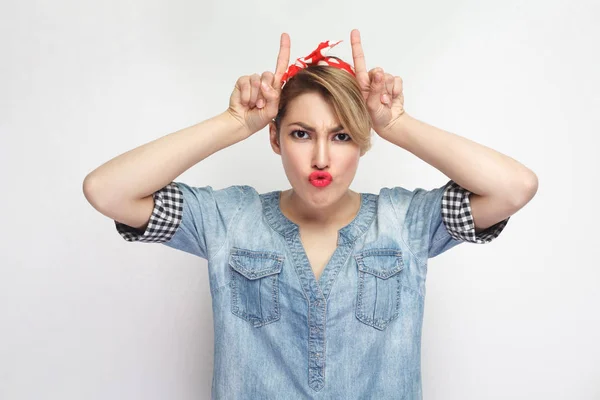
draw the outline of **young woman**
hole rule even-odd
[[[355,67],[323,54],[335,44],[324,42],[312,53],[288,68],[290,48],[288,35],[283,34],[275,73],[240,77],[232,94],[228,110],[213,118],[154,141],[119,156],[94,170],[84,181],[85,196],[97,210],[115,220],[117,231],[128,241],[157,242],[207,259],[214,317],[215,346],[212,396],[221,399],[270,399],[289,398],[356,399],[421,398],[420,349],[427,261],[462,242],[488,243],[500,234],[511,215],[526,204],[538,189],[535,174],[511,158],[466,139],[415,120],[403,110],[402,79],[375,68],[367,72],[358,30],[350,34]],[[259,194],[253,187],[242,185],[215,190],[209,186],[195,187],[172,181],[184,171],[210,155],[252,135],[268,125],[272,149],[280,156],[292,189]],[[377,195],[349,190],[362,155],[369,149],[371,129],[387,140],[412,152],[451,178],[444,186],[431,190],[407,190],[401,187],[382,188]]]

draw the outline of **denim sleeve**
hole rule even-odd
[[[211,186],[199,187],[193,187],[181,182],[172,182],[153,194],[154,202],[154,208],[147,227],[145,231],[131,227],[115,220],[116,229],[124,239],[131,242],[135,241],[153,243],[161,243],[169,247],[187,252],[206,259],[220,249],[226,240],[232,224],[243,205],[245,190],[244,186],[232,186],[215,191]]]
[[[395,187],[391,192],[392,200],[397,211],[405,209],[403,232],[409,245],[421,262],[439,255],[459,244],[464,242],[477,243],[481,244],[490,242],[499,235],[506,225],[510,217],[476,234],[470,206],[469,191],[450,180],[443,186],[429,190],[418,188],[411,192]],[[404,208],[403,203],[407,204]]]

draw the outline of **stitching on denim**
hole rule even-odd
[[[362,297],[364,294],[364,286],[365,272],[359,271],[359,285],[358,296],[360,300],[357,300],[357,304],[356,315],[360,322],[380,330],[384,330],[391,322],[398,318],[401,305],[400,300],[401,289],[403,286],[400,279],[400,271],[390,280],[385,280],[373,275],[371,275],[374,279],[391,284],[396,285],[396,296],[394,302],[391,306],[392,312],[389,318],[379,321],[366,314],[363,308],[364,303]]]
[[[213,258],[217,256],[225,246],[223,246],[227,243],[230,236],[230,233],[233,229],[233,224],[239,222],[239,217],[241,209],[245,206],[246,200],[246,190],[247,190],[245,186],[235,186],[242,194],[241,199],[239,206],[230,223],[226,230],[226,235],[224,241],[214,253],[211,258]],[[208,253],[208,248],[207,251]]]
[[[259,279],[269,280],[272,286],[271,297],[272,302],[269,306],[267,318],[252,313],[248,310],[240,308],[238,300],[240,291],[244,285],[239,281],[246,280],[250,281],[234,269],[230,267],[231,283],[231,291],[230,295],[232,304],[231,311],[233,314],[251,323],[255,327],[257,328],[276,321],[280,319],[280,312],[278,297],[278,275],[268,276]]]
[[[429,224],[429,228],[427,232],[427,236],[429,236],[431,232],[431,220],[432,222],[434,211],[435,213],[437,208],[433,207],[428,218]],[[453,181],[449,181],[443,186],[444,188],[441,195],[440,204],[442,199],[447,190],[452,186]],[[417,257],[417,259],[421,264],[418,266],[425,266],[426,268],[427,263],[427,259],[423,261],[421,261]],[[434,245],[437,241],[429,245],[430,247]],[[440,205],[440,209],[438,210],[441,214],[441,205]],[[429,251],[429,249],[428,248],[427,251],[427,255]]]
[[[417,257],[411,248],[408,244],[404,237],[403,230],[404,229],[400,229],[401,234],[400,235],[400,239],[410,253],[417,261],[419,266],[422,266],[423,264],[419,257]],[[392,189],[388,190],[388,194],[389,200],[395,215],[397,224],[400,228],[400,220],[397,209],[396,208],[393,201],[391,194],[391,190]],[[409,209],[410,207],[410,202],[409,204]]]

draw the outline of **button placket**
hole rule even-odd
[[[310,320],[309,319],[310,330],[312,334],[309,338],[309,386],[317,391],[324,387],[324,366],[325,362],[324,358],[325,344],[325,306],[323,300],[314,300],[311,305]]]

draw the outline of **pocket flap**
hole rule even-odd
[[[373,275],[383,279],[387,279],[399,272],[404,268],[403,260],[401,251],[397,249],[370,249],[361,252],[355,255],[359,270]]]
[[[263,277],[281,272],[282,265],[285,258],[281,254],[264,251],[258,251],[235,248],[231,250],[229,262],[232,268],[250,280],[258,279]]]

